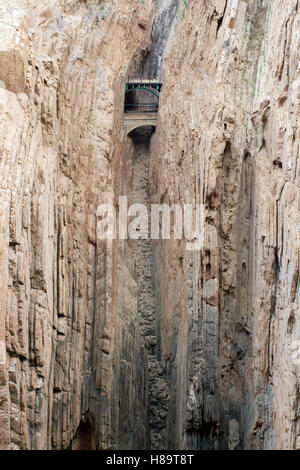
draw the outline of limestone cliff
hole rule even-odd
[[[156,267],[157,284],[160,290],[162,351],[165,364],[170,372],[171,407],[168,417],[168,441],[171,448],[293,449],[300,447],[299,408],[299,361],[292,362],[291,349],[299,339],[299,107],[300,103],[299,36],[299,1],[219,1],[210,2],[184,2],[179,12],[174,30],[170,38],[163,68],[163,90],[160,102],[160,115],[151,155],[152,200],[170,203],[194,201],[205,205],[205,243],[202,253],[188,253],[183,242],[156,243],[157,260]]]
[[[299,216],[300,6],[298,0],[184,0],[27,0],[0,0],[0,352],[0,449],[274,449],[300,449],[299,392],[299,360],[292,351],[300,341],[299,318]],[[144,241],[124,240],[104,241],[96,238],[97,206],[108,201],[118,205],[118,196],[127,194],[134,203],[200,203],[205,205],[204,248],[198,252],[186,252],[184,240]],[[126,137],[123,128],[123,107],[126,76],[141,69],[163,81],[156,132]]]
[[[1,114],[0,273],[1,416],[0,423],[1,448],[26,449],[89,447],[112,448],[119,446],[119,427],[133,439],[129,446],[146,446],[145,415],[143,392],[146,382],[143,348],[135,334],[136,314],[133,301],[119,311],[116,297],[118,269],[113,247],[96,244],[96,205],[113,196],[116,163],[120,138],[123,92],[127,67],[133,58],[146,48],[151,34],[152,2],[59,0],[35,2],[0,1],[1,12],[0,89]],[[134,290],[134,286],[128,282],[123,295]],[[135,420],[140,412],[141,421]]]

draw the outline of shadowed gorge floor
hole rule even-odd
[[[154,287],[153,270],[153,256],[150,236],[148,239],[142,239],[131,242],[133,250],[135,269],[135,279],[137,283],[137,307],[141,334],[145,341],[146,346],[149,380],[148,403],[148,414],[151,445],[151,449],[161,450],[166,449],[166,420],[168,409],[169,394],[164,371],[161,366],[159,360],[159,319],[160,315],[158,308]],[[140,128],[132,133],[132,137],[134,144],[134,151],[132,159],[133,163],[132,170],[132,190],[130,201],[133,204],[142,204],[147,208],[150,215],[149,180],[150,156],[149,147],[152,128]]]

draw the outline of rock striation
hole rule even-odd
[[[115,167],[120,159],[120,130],[122,126],[122,100],[127,67],[134,57],[147,47],[151,34],[152,2],[59,0],[22,2],[1,0],[0,101],[1,112],[0,273],[1,298],[0,303],[0,447],[7,449],[35,449],[144,447],[146,442],[144,394],[148,377],[144,374],[146,358],[135,332],[136,320],[135,285],[128,281],[125,288],[117,294],[119,282],[128,275],[118,264],[117,250],[107,243],[98,243],[96,235],[96,211],[97,205],[114,196]]]
[[[169,203],[194,201],[205,206],[204,245],[202,252],[187,252],[182,241],[156,243],[156,275],[160,293],[162,356],[166,367],[170,372],[170,405],[167,423],[168,448],[219,449],[299,449],[299,361],[289,351],[299,343],[299,36],[299,3],[295,1],[223,1],[210,2],[183,2],[178,13],[176,23],[170,36],[163,65],[163,87],[157,129],[152,146],[150,178],[152,201]]]
[[[151,0],[0,0],[0,449],[300,449],[299,389],[300,353],[299,278],[300,6],[298,0],[215,0],[211,1]],[[100,240],[97,236],[97,207],[105,202],[117,206],[120,195],[128,195],[131,202],[156,203],[199,203],[205,206],[204,245],[200,251],[186,251],[186,240]],[[125,136],[123,124],[125,77],[142,70],[163,81],[156,133]]]

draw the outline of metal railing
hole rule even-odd
[[[136,104],[126,104],[125,102],[125,106],[124,111],[126,113],[141,113],[141,114],[149,112],[153,113],[158,111],[158,104],[140,104],[142,103]]]
[[[135,112],[138,113],[157,112],[158,108],[159,96],[162,84],[156,80],[131,80],[126,83],[124,111],[124,113],[131,113]],[[134,100],[130,99],[131,92],[137,92],[140,91],[148,92],[154,96],[155,103],[148,102],[136,103],[131,101],[139,101],[135,98],[139,95],[135,96]]]

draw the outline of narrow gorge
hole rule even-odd
[[[300,450],[300,277],[299,204],[300,138],[300,0],[21,0],[0,0],[0,409],[0,450]],[[174,228],[182,209],[189,205],[201,207],[201,245],[185,228],[180,235]],[[103,214],[112,208],[113,236],[102,237]],[[153,208],[158,210],[158,224],[153,228]]]

